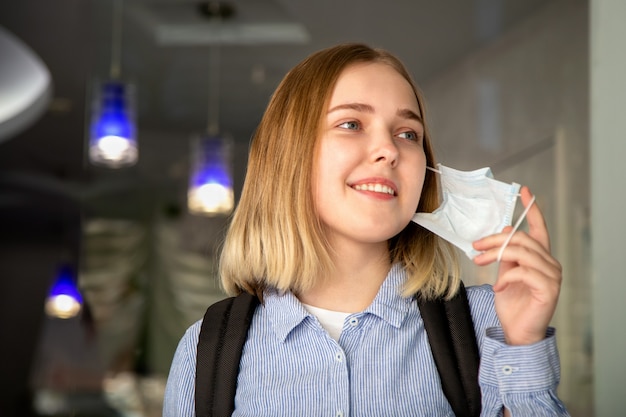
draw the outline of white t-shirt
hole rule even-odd
[[[323,327],[335,341],[338,341],[343,328],[344,323],[346,319],[351,313],[338,312],[316,307],[303,303],[304,308],[311,314],[315,316]]]

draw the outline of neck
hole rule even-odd
[[[386,241],[383,245],[374,245],[370,247],[353,248],[349,251],[335,251],[334,270],[327,276],[320,279],[314,287],[298,295],[300,302],[329,310],[351,313],[362,311],[368,307],[373,301],[388,273],[391,267]]]

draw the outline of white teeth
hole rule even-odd
[[[385,185],[380,184],[376,183],[377,184],[364,184],[356,185],[353,187],[357,190],[362,191],[368,191],[380,193],[383,193],[391,195],[395,195],[395,193],[393,189]]]

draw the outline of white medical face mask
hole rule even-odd
[[[501,232],[504,227],[511,225],[520,185],[516,183],[509,184],[495,180],[489,167],[483,168],[473,171],[460,171],[438,164],[438,170],[428,168],[441,175],[441,180],[443,200],[441,206],[431,213],[417,213],[413,216],[412,220],[458,247],[471,259],[480,253],[472,247],[472,242],[489,235]],[[531,206],[532,201],[520,218],[513,231],[501,249],[498,260],[513,234]]]

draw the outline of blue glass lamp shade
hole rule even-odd
[[[133,165],[137,162],[138,155],[137,148],[135,112],[134,88],[131,84],[110,80],[97,83],[94,93],[90,129],[89,155],[91,163],[117,168]]]
[[[68,266],[64,266],[59,269],[58,274],[50,290],[45,306],[45,310],[48,315],[53,317],[65,319],[76,316],[80,312],[83,301],[77,287],[72,268]]]
[[[234,198],[232,174],[232,140],[227,137],[200,136],[192,141],[191,166],[188,194],[188,208],[191,213],[211,216],[229,214],[234,208]]]

